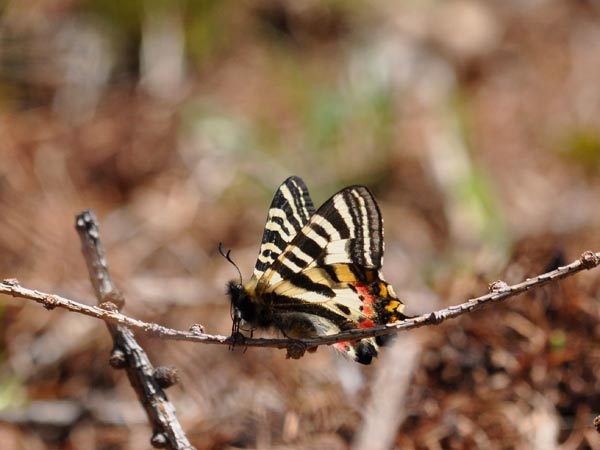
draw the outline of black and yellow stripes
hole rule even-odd
[[[277,190],[270,206],[263,236],[259,253],[253,275],[258,280],[267,268],[274,263],[287,246],[309,220],[314,212],[314,207],[307,188],[303,180],[298,177],[292,176],[285,180]]]
[[[311,216],[307,224],[300,230],[281,254],[265,272],[263,277],[258,280],[257,291],[267,293],[279,283],[289,279],[291,275],[313,267],[322,267],[337,263],[355,264],[362,269],[379,269],[382,263],[383,251],[383,238],[382,219],[376,203],[369,190],[362,186],[351,186],[337,193],[320,207],[318,211]]]

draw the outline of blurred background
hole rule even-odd
[[[222,240],[247,278],[251,275],[272,193],[287,176],[304,178],[317,205],[348,184],[367,184],[376,195],[385,221],[386,253],[384,272],[412,315],[432,311],[485,293],[490,281],[516,282],[574,260],[585,250],[600,251],[600,1],[541,0],[495,2],[470,0],[388,1],[297,0],[219,1],[4,0],[0,12],[0,277],[18,278],[23,286],[95,304],[74,226],[75,214],[87,208],[97,211],[111,273],[126,297],[125,314],[182,330],[201,322],[209,333],[228,334],[232,326],[224,284],[238,275],[216,250]],[[188,437],[198,449],[257,448],[308,449],[600,449],[600,439],[591,422],[600,411],[599,284],[597,269],[438,326],[401,334],[369,368],[346,361],[325,347],[297,361],[286,360],[284,351],[173,343],[139,336],[155,365],[176,365],[183,381],[168,392]],[[151,431],[126,377],[107,364],[112,343],[104,325],[96,320],[0,296],[0,441],[3,449],[148,449]]]

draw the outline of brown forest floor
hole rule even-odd
[[[367,184],[376,195],[385,221],[386,245],[385,275],[412,313],[425,313],[485,293],[491,280],[517,282],[576,259],[585,250],[600,251],[600,7],[598,1],[446,2],[229,1],[176,2],[44,1],[6,1],[0,16],[0,278],[18,278],[23,286],[94,303],[74,226],[74,216],[87,207],[98,211],[110,269],[127,299],[126,314],[181,329],[200,322],[209,333],[229,334],[231,324],[224,284],[237,275],[216,250],[222,240],[246,276],[250,276],[270,198],[281,181],[293,173],[304,178],[317,205],[346,184]],[[197,449],[255,448],[368,449],[600,449],[600,439],[591,422],[600,412],[600,279],[596,269],[435,327],[401,334],[370,367],[360,367],[323,348],[297,361],[286,360],[284,351],[259,349],[229,351],[224,347],[168,342],[139,336],[156,365],[176,365],[183,381],[169,392],[183,426]],[[147,449],[151,432],[126,378],[107,364],[111,342],[105,327],[96,320],[0,296],[0,444],[1,449]]]

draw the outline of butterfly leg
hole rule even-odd
[[[229,350],[234,350],[236,346],[245,344],[244,343],[246,338],[241,332],[237,331],[234,331],[230,337],[231,339],[231,343],[229,346]]]
[[[301,313],[288,313],[277,315],[274,319],[274,323],[281,333],[287,338],[294,341],[288,349],[287,358],[298,359],[306,352],[315,353],[318,347],[308,347],[298,339],[313,337],[320,335],[319,331],[310,315]]]

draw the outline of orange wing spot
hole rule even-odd
[[[380,282],[379,285],[379,295],[382,297],[388,297],[388,292],[386,284],[382,282]]]
[[[392,300],[394,301],[390,301],[385,307],[385,310],[390,312],[394,312],[401,306],[401,302],[400,302],[396,300]]]
[[[335,264],[334,269],[336,276],[340,282],[351,282],[356,281],[356,276],[355,276],[347,265],[336,265]]]

